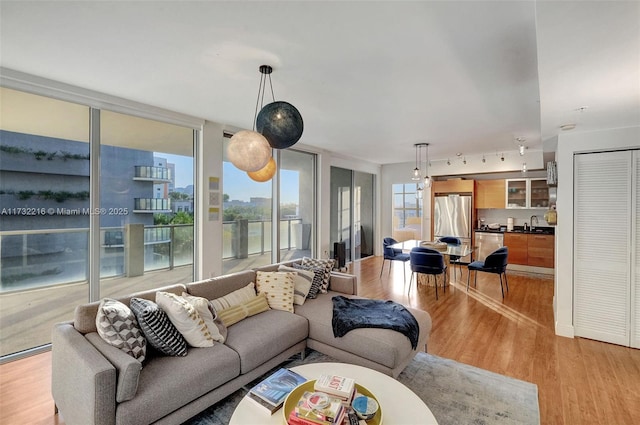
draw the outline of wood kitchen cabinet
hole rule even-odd
[[[511,264],[528,265],[528,235],[521,233],[510,233],[508,232],[504,234],[504,245],[508,247],[508,263]]]
[[[546,235],[528,234],[528,265],[541,267],[554,268],[554,235]]]
[[[509,264],[514,264],[541,267],[550,268],[554,268],[554,235],[515,233],[507,232],[504,236],[504,245],[509,248],[509,253],[508,260]]]
[[[476,190],[475,194],[476,206],[477,209],[499,208],[500,209],[505,208],[506,203],[505,198],[505,179],[500,179],[498,180],[476,180]]]

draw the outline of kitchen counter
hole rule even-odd
[[[514,230],[510,231],[506,231],[506,226],[501,226],[501,229],[474,229],[475,232],[492,233],[513,233],[528,234],[532,234],[555,235],[555,228],[553,227],[540,226],[533,229],[533,230],[529,229],[525,231],[522,226],[514,226]]]

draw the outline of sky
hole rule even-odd
[[[249,201],[249,197],[258,197],[271,198],[271,181],[260,183],[254,181],[249,178],[245,172],[238,169],[229,162],[223,162],[223,169],[224,176],[223,181],[223,194],[229,194],[231,200]],[[154,156],[167,159],[167,162],[175,164],[175,188],[182,188],[193,184],[193,158],[188,156],[173,155],[167,153],[155,152]],[[299,203],[299,172],[290,170],[281,170],[281,189],[280,193],[281,197],[281,203]]]

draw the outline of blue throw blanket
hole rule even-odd
[[[332,324],[334,337],[342,337],[352,329],[369,327],[391,329],[402,333],[408,337],[413,349],[417,348],[419,333],[419,326],[414,316],[402,305],[390,300],[351,299],[341,296],[332,297],[333,305],[333,315]]]

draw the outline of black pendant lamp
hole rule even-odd
[[[256,130],[264,136],[272,148],[279,149],[285,149],[295,144],[301,138],[303,131],[303,120],[299,112],[296,107],[289,103],[284,101],[275,101],[270,75],[273,71],[272,67],[267,65],[263,65],[259,68],[264,77],[261,82],[263,96],[264,94],[264,86],[268,77],[272,95],[273,102],[263,106],[257,116],[256,123]]]

